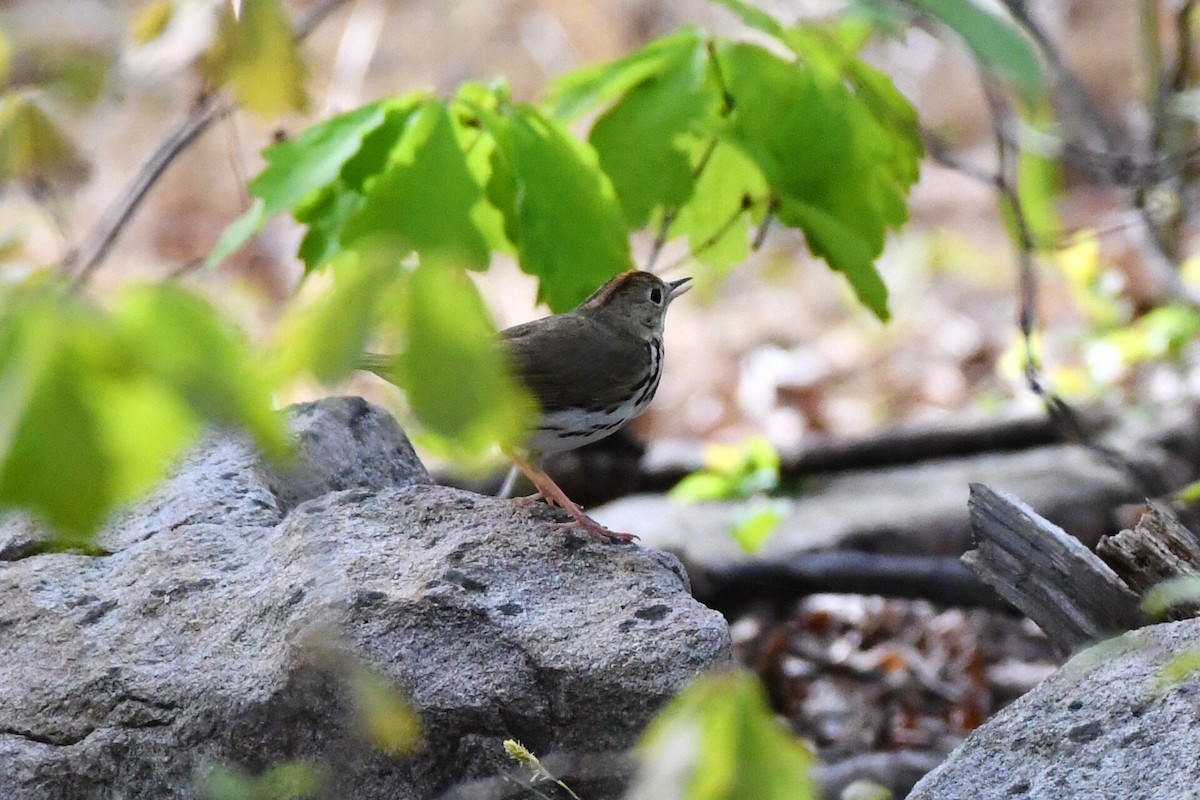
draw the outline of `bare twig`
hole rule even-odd
[[[778,198],[773,196],[769,199],[767,208],[764,218],[757,231],[751,243],[751,250],[756,251],[760,249],[764,243],[770,228],[775,219],[778,205]]]
[[[83,287],[101,264],[149,191],[170,165],[214,123],[231,113],[237,106],[233,100],[217,94],[204,94],[187,115],[172,126],[140,166],[133,177],[85,237],[81,246],[63,260],[62,268],[65,273],[75,272],[69,291],[77,291]],[[298,19],[293,28],[296,39],[303,40],[326,18],[347,0],[319,0]]]
[[[1036,45],[1049,66],[1054,87],[1067,104],[1081,117],[1087,121],[1088,127],[1085,133],[1090,135],[1099,150],[1106,152],[1118,151],[1118,137],[1099,110],[1077,74],[1068,66],[1059,49],[1042,27],[1032,15],[1025,0],[1002,0],[1014,20],[1023,28]]]
[[[1125,474],[1148,496],[1158,496],[1169,490],[1161,476],[1152,473],[1117,450],[1099,441],[1072,406],[1049,387],[1033,342],[1036,320],[1038,285],[1034,260],[1035,244],[1033,233],[1023,208],[1016,182],[1010,175],[1015,166],[1009,138],[1003,131],[1014,115],[1006,99],[984,76],[983,86],[991,115],[997,150],[996,188],[1012,217],[1017,240],[1019,285],[1019,321],[1024,353],[1024,376],[1029,387],[1042,402],[1048,414],[1068,439],[1086,447],[1107,463]]]

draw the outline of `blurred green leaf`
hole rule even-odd
[[[655,40],[640,50],[621,59],[572,71],[556,79],[545,93],[545,103],[551,115],[558,120],[569,121],[624,94],[634,87],[661,71],[664,62],[673,58],[679,47],[697,36],[690,28]]]
[[[282,454],[287,450],[282,419],[271,410],[269,393],[256,374],[247,351],[223,329],[209,306],[173,287],[135,288],[121,296],[110,316],[46,287],[7,290],[0,325],[0,504],[31,510],[55,531],[55,546],[84,546],[113,509],[145,492],[206,423],[246,427],[269,453]]]
[[[686,476],[670,490],[670,498],[685,502],[699,502],[726,499],[736,496],[736,481],[727,475],[704,471],[699,471]]]
[[[260,198],[254,198],[249,209],[227,226],[205,260],[204,269],[210,269],[217,266],[246,244],[262,227],[266,219],[264,201]]]
[[[224,4],[216,36],[201,62],[202,69],[214,84],[232,88],[242,108],[264,117],[274,117],[290,111],[304,111],[308,101],[305,85],[307,71],[288,18],[279,0],[242,0],[240,14],[229,4]]]
[[[1176,491],[1174,496],[1181,502],[1186,503],[1194,503],[1200,500],[1200,481],[1195,481]]]
[[[786,33],[783,25],[773,17],[755,6],[742,0],[713,0],[716,4],[726,8],[736,15],[747,25],[782,41],[786,40]]]
[[[780,727],[768,705],[765,693],[755,676],[740,670],[699,677],[653,719],[638,749],[639,766],[628,795],[631,800],[814,800],[818,796],[811,774],[813,759],[796,739]]]
[[[1013,86],[1028,105],[1036,105],[1045,98],[1046,89],[1040,65],[1030,41],[1007,20],[977,6],[969,0],[911,0],[912,5],[930,14],[959,35],[980,64]]]
[[[1047,151],[1048,147],[1022,146],[1019,153],[1017,169],[1017,189],[1020,206],[1034,239],[1036,249],[1052,248],[1061,235],[1062,229],[1055,201],[1061,192],[1062,168],[1057,156]],[[1031,135],[1044,143],[1053,137],[1049,127],[1051,110],[1045,109],[1026,122]]]
[[[1188,679],[1200,672],[1200,648],[1191,648],[1175,655],[1165,663],[1159,676],[1157,690],[1162,691],[1167,690]]]
[[[731,534],[745,553],[755,554],[775,531],[786,515],[787,506],[780,502],[770,502],[753,506],[734,524]]]
[[[672,209],[684,203],[692,193],[694,178],[687,150],[679,141],[682,136],[698,131],[712,133],[715,126],[719,97],[719,90],[709,78],[707,49],[704,41],[697,33],[689,37],[680,35],[673,38],[674,47],[660,63],[659,70],[632,88],[592,126],[589,141],[598,153],[600,166],[613,182],[630,230],[644,227],[655,207]]]
[[[12,64],[12,45],[10,39],[1,28],[0,31],[0,85],[4,85],[9,81]]]
[[[383,244],[401,256],[414,249],[425,263],[433,258],[474,269],[484,269],[489,263],[489,248],[471,216],[471,208],[483,202],[483,192],[468,169],[444,103],[430,100],[418,108],[411,117],[384,170],[366,190],[361,207],[347,220],[340,237],[343,246],[368,247]]]
[[[1144,595],[1141,605],[1142,611],[1145,616],[1152,619],[1162,617],[1175,606],[1190,604],[1200,604],[1200,575],[1191,575],[1170,579],[1155,585]]]
[[[146,44],[156,39],[166,30],[174,16],[175,8],[173,0],[149,0],[136,14],[131,24],[131,34],[135,43],[140,44]]]
[[[289,304],[277,330],[275,353],[272,371],[282,381],[308,372],[326,385],[332,385],[343,379],[356,368],[379,316],[379,304],[384,295],[400,278],[400,271],[394,261],[350,252],[341,255],[307,280],[300,296]]]
[[[82,182],[87,173],[87,167],[73,145],[59,127],[45,112],[31,93],[7,93],[0,96],[0,182],[21,181],[28,183],[57,183],[72,187]]]
[[[229,331],[212,308],[199,298],[172,285],[134,287],[126,292],[113,316],[122,344],[154,378],[175,392],[202,420],[217,425],[246,428],[267,455],[281,459],[289,453],[288,437],[282,416],[273,409],[270,401],[271,390],[246,342]]]
[[[495,445],[517,443],[523,440],[534,404],[511,376],[502,350],[496,346],[495,333],[473,284],[461,270],[438,264],[422,264],[410,276],[402,326],[407,338],[405,350],[396,361],[395,382],[402,388],[417,419],[430,431],[438,435],[457,450],[470,454],[480,453]]]
[[[223,767],[212,770],[200,780],[199,793],[206,800],[303,800],[320,796],[326,782],[325,771],[315,764],[304,760],[293,760],[271,767],[258,776],[251,776],[243,772]]]
[[[409,703],[395,686],[383,676],[363,667],[358,667],[350,677],[350,687],[355,709],[363,732],[374,747],[396,757],[407,756],[415,750],[420,740],[420,719]]]
[[[599,168],[596,155],[589,146],[575,139],[558,123],[527,106],[513,106],[501,114],[485,115],[484,120],[498,144],[488,194],[493,203],[500,203],[509,235],[517,244],[521,269],[539,278],[539,300],[547,303],[555,313],[572,309],[609,278],[632,267],[625,223],[611,184]]]

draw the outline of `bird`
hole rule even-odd
[[[613,277],[570,312],[548,316],[502,330],[498,339],[508,355],[514,376],[538,404],[538,413],[523,455],[517,448],[505,446],[502,451],[533,484],[536,493],[517,502],[527,503],[540,499],[567,512],[573,520],[560,525],[580,528],[604,542],[628,542],[638,537],[631,534],[612,531],[589,518],[537,463],[542,456],[572,450],[609,437],[647,409],[654,397],[661,378],[664,359],[663,335],[666,312],[671,303],[691,287],[691,277],[668,282],[651,273],[634,269]]]
[[[691,287],[691,277],[668,282],[649,272],[633,269],[614,276],[572,310],[500,330],[496,341],[508,359],[512,374],[538,406],[524,446],[502,445],[501,450],[516,466],[500,493],[505,496],[517,471],[523,472],[534,486],[535,494],[515,500],[526,505],[541,499],[564,510],[572,519],[559,526],[580,528],[603,542],[628,542],[638,538],[631,534],[612,531],[588,517],[538,464],[542,456],[572,450],[611,436],[648,408],[654,397],[662,375],[664,356],[663,335],[666,312],[671,303]],[[367,352],[358,365],[388,380],[393,358]]]

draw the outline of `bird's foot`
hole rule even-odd
[[[613,531],[598,523],[585,515],[579,517],[566,522],[555,523],[555,528],[578,528],[582,529],[604,543],[611,543],[616,542],[627,543],[639,539],[635,534]]]
[[[520,507],[526,507],[540,500],[545,500],[548,504],[553,505],[550,499],[546,498],[541,492],[536,492],[529,495],[513,498],[512,499],[515,504]]]

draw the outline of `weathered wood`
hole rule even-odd
[[[1135,628],[1143,623],[1137,597],[1104,562],[1079,541],[1045,519],[1017,499],[981,484],[971,484],[969,506],[972,531],[978,546],[961,557],[968,568],[1041,627],[1054,646],[1064,655],[1112,634]]]
[[[1151,502],[1149,510],[1143,514],[1133,529],[1126,529],[1111,537],[1102,537],[1097,546],[1097,553],[1130,588],[1140,595],[1144,595],[1151,587],[1168,579],[1200,573],[1200,544],[1195,535],[1178,520],[1169,508],[1159,502]],[[1167,616],[1171,619],[1184,619],[1200,615],[1200,606],[1190,604],[1173,607]]]

